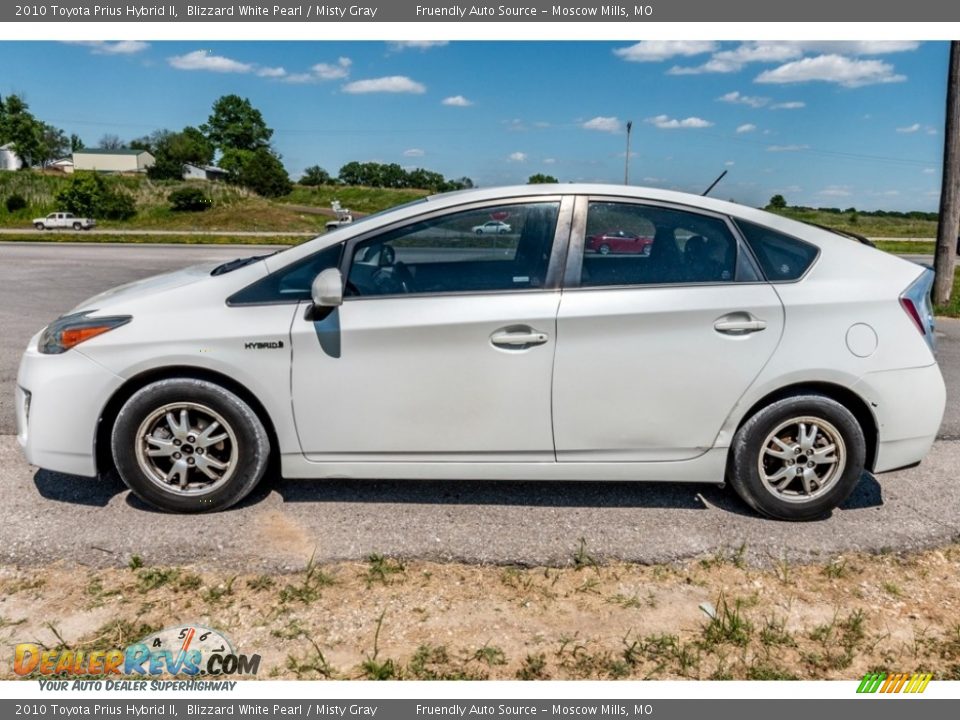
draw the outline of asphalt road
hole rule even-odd
[[[940,320],[938,352],[949,394],[947,414],[932,453],[920,467],[874,478],[866,473],[851,499],[828,519],[802,525],[759,519],[728,490],[706,485],[481,482],[291,481],[269,478],[238,508],[213,516],[174,516],[155,512],[134,499],[119,481],[83,479],[28,467],[20,455],[13,434],[12,391],[19,354],[30,336],[57,315],[103,288],[190,264],[264,252],[254,247],[0,244],[0,508],[0,564],[43,565],[59,561],[122,566],[136,553],[152,564],[185,563],[250,571],[300,569],[315,550],[317,560],[356,559],[371,553],[492,563],[569,564],[582,537],[593,557],[661,563],[745,546],[748,557],[757,562],[826,558],[838,552],[918,549],[960,538],[960,495],[956,487],[960,447],[960,321]]]

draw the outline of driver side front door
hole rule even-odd
[[[342,267],[346,285],[344,303],[320,321],[306,319],[307,302],[298,309],[291,332],[293,409],[303,453],[316,462],[554,461],[551,413],[551,381],[560,294],[557,233],[560,198],[538,198],[530,201],[445,212],[360,238],[347,245]],[[472,229],[486,221],[508,218],[511,233],[478,235]]]

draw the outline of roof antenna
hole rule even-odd
[[[724,170],[713,182],[702,194],[702,196],[707,196],[714,188],[726,175],[728,171]]]

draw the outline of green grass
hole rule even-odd
[[[368,214],[380,211],[427,196],[431,192],[424,190],[336,186],[327,186],[309,187],[296,185],[290,194],[279,199],[280,203],[330,208],[333,200],[339,200],[343,207],[359,213]]]
[[[785,217],[805,222],[813,223],[870,237],[903,238],[936,238],[938,223],[934,220],[890,217],[879,217],[856,213],[831,212],[822,210],[789,207],[782,210],[772,211]]]
[[[952,290],[951,299],[947,304],[935,306],[935,314],[941,316],[956,318],[960,318],[960,266],[955,271],[954,281]]]
[[[898,254],[924,254],[933,255],[935,248],[935,241],[878,241],[874,243],[878,249],[888,252]]]
[[[129,234],[120,235],[100,234],[87,232],[81,233],[59,233],[55,232],[37,233],[26,233],[20,234],[0,234],[0,242],[38,242],[103,244],[101,243],[146,244],[206,244],[229,245],[296,245],[310,239],[310,236],[271,235],[255,236],[186,234],[182,235],[165,235]]]

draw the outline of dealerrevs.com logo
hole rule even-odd
[[[910,694],[918,694],[923,693],[932,678],[932,674],[926,673],[890,673],[879,672],[875,673],[866,673],[857,689],[857,693],[874,694],[872,693],[893,694],[901,693]]]
[[[124,676],[210,676],[257,675],[261,658],[259,654],[248,655],[236,653],[232,644],[221,632],[199,625],[183,625],[164,629],[122,649],[96,650],[46,650],[34,643],[22,643],[15,646],[13,670],[19,676],[61,677]]]

